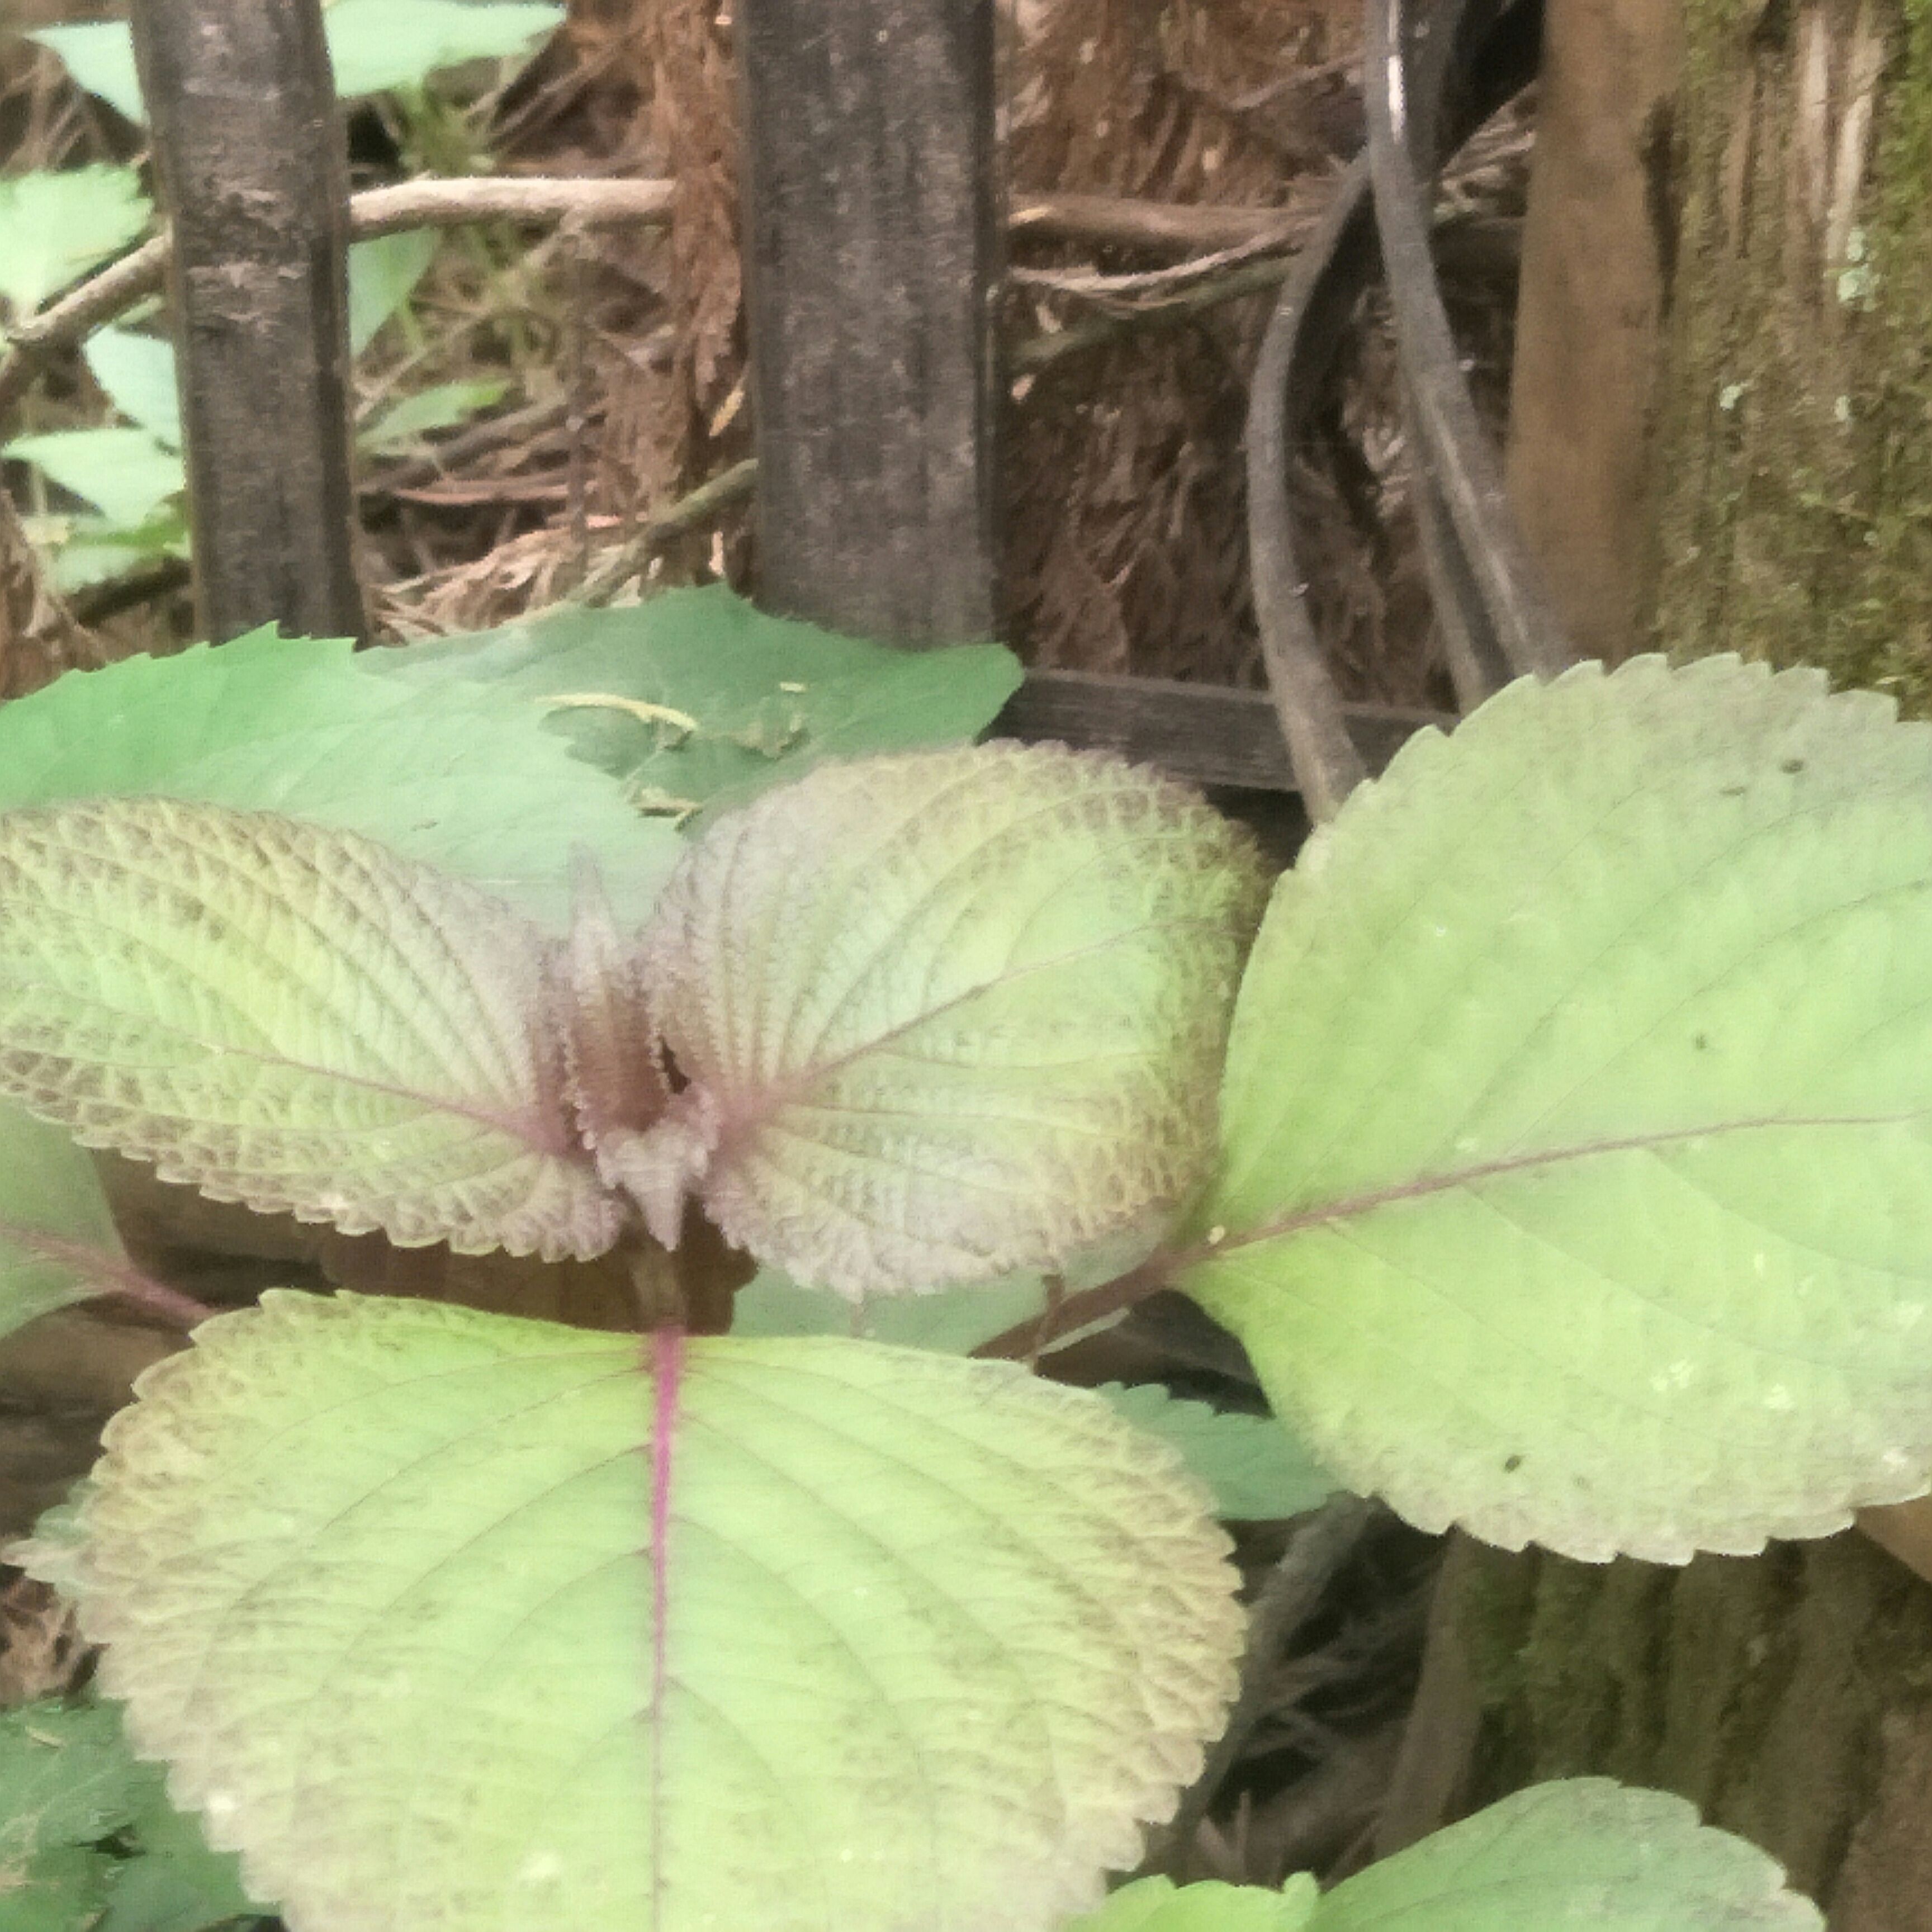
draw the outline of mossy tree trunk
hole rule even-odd
[[[1708,1819],[1762,1844],[1786,1865],[1793,1883],[1826,1906],[1834,1932],[1927,1932],[1932,1926],[1932,1588],[1858,1532],[1778,1548],[1757,1558],[1700,1558],[1681,1570],[1628,1561],[1594,1567],[1532,1552],[1515,1556],[1458,1540],[1440,1583],[1424,1681],[1378,1840],[1386,1852],[1531,1781],[1590,1773],[1674,1790],[1698,1803]]]
[[[1914,0],[1691,0],[1677,124],[1682,216],[1659,410],[1653,538],[1646,587],[1655,641],[1685,656],[1723,650],[1826,667],[1837,682],[1891,688],[1916,710],[1932,704],[1932,4]]]
[[[1605,434],[1648,440],[1651,486],[1628,552],[1637,640],[1684,656],[1729,649],[1781,663],[1821,663],[1838,682],[1891,688],[1910,710],[1932,711],[1932,0],[1688,0],[1669,30],[1681,35],[1682,68],[1667,140],[1633,153],[1630,97],[1604,68],[1593,139],[1622,122],[1625,169],[1643,168],[1678,217],[1660,257],[1665,275],[1653,381],[1635,382]],[[1380,1834],[1384,1851],[1535,1778],[1594,1772],[1675,1790],[1780,1857],[1841,1932],[1932,1932],[1932,1588],[1860,1533],[1745,1558],[1701,1558],[1680,1570],[1623,1561],[1603,1568],[1456,1543],[1440,1588],[1422,1690]],[[1586,433],[1550,409],[1517,422],[1512,466],[1520,477],[1539,460],[1524,438]],[[1594,217],[1587,196],[1544,218],[1583,224],[1620,205],[1598,179]],[[1561,543],[1544,544],[1561,604],[1573,564]],[[1655,18],[1646,0],[1610,0],[1628,21]],[[1581,408],[1605,413],[1604,390],[1571,386]],[[1635,231],[1565,251],[1641,245]],[[1528,277],[1523,301],[1550,299]]]

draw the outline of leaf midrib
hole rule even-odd
[[[1385,1207],[1431,1197],[1494,1179],[1623,1153],[1645,1152],[1746,1132],[1874,1128],[1900,1126],[1926,1118],[1929,1109],[1910,1108],[1888,1113],[1747,1117],[1548,1148],[1430,1173],[1287,1213],[1240,1233],[1229,1231],[1216,1240],[1205,1236],[1171,1256],[1166,1271],[1170,1274],[1267,1241],[1286,1238],[1317,1226],[1359,1220]]]

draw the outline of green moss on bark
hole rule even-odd
[[[1786,1864],[1799,1888],[1829,1903],[1841,1882],[1881,1781],[1883,1736],[1901,1727],[1932,1736],[1927,1695],[1932,1640],[1932,1591],[1864,1538],[1850,1534],[1812,1544],[1778,1546],[1756,1559],[1701,1557],[1681,1570],[1623,1559],[1603,1567],[1472,1547],[1446,1572],[1450,1618],[1480,1712],[1459,1812],[1543,1778],[1596,1774],[1676,1791],[1696,1802],[1709,1818],[1766,1847]],[[1920,1932],[1932,1922],[1932,1898],[1889,1903],[1876,1922],[1852,1914],[1849,1932]]]
[[[1658,418],[1656,513],[1650,601],[1655,642],[1680,656],[1731,649],[1780,663],[1819,662],[1838,681],[1891,688],[1914,711],[1932,710],[1932,0],[1832,0],[1822,6],[1690,0],[1678,133],[1683,209],[1672,315]]]

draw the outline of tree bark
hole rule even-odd
[[[1592,1773],[1674,1790],[1696,1802],[1708,1820],[1752,1839],[1784,1862],[1794,1884],[1827,1907],[1834,1932],[1924,1932],[1932,1923],[1932,1588],[1856,1532],[1808,1544],[1778,1546],[1758,1558],[1699,1558],[1681,1570],[1624,1560],[1594,1567],[1534,1552],[1510,1555],[1459,1539],[1443,1574],[1422,1687],[1377,1840],[1383,1852],[1532,1780]]]
[[[1932,16],[1900,0],[1718,0],[1691,16],[1679,117],[1684,193],[1678,284],[1662,390],[1648,594],[1653,636],[1685,656],[1733,648],[1776,662],[1822,664],[1838,682],[1887,688],[1922,710],[1932,694]]]

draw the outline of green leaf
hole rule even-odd
[[[1158,1876],[1137,1880],[1114,1892],[1100,1910],[1079,1920],[1069,1932],[1304,1932],[1316,1912],[1316,1883],[1308,1874],[1295,1874],[1280,1892],[1208,1880],[1178,1887],[1170,1878]]]
[[[107,327],[97,332],[86,344],[86,356],[92,374],[118,412],[151,434],[156,441],[169,449],[179,451],[182,441],[175,353],[172,343],[161,338]]]
[[[187,485],[182,458],[143,428],[104,427],[47,432],[17,437],[0,447],[0,457],[34,464],[54,482],[99,508],[112,524],[130,530],[146,524]]]
[[[1224,1169],[1196,1220],[1211,1259],[1181,1282],[1246,1343],[1274,1406],[1349,1488],[1383,1494],[1412,1521],[1589,1558],[1737,1551],[1840,1527],[1856,1507],[1922,1493],[1932,1465],[1932,734],[1869,694],[1828,697],[1822,676],[1709,660],[1675,670],[1650,659],[1510,687],[1446,740],[1418,740],[1318,836],[1277,892],[1241,990],[1223,1094]]]
[[[527,54],[563,22],[564,8],[529,0],[337,0],[324,17],[338,93],[344,98],[392,89],[418,87],[440,69],[478,59],[514,58]]]
[[[178,505],[172,505],[132,530],[90,515],[29,517],[22,520],[57,590],[66,594],[153,566],[165,558],[187,556],[188,545],[187,525]]]
[[[379,1228],[404,1246],[446,1241],[458,1251],[593,1256],[611,1246],[622,1218],[577,1146],[566,1120],[560,1057],[538,1023],[550,996],[548,957],[536,934],[500,903],[357,836],[265,814],[153,799],[108,801],[0,814],[0,1094],[69,1130],[86,1145],[113,1148],[219,1198],[361,1233]]]
[[[322,16],[338,97],[346,99],[391,88],[420,86],[436,69],[475,59],[514,57],[527,52],[562,22],[563,8],[526,0],[337,0]],[[27,37],[56,52],[77,86],[102,98],[136,124],[146,120],[128,27],[123,22],[40,28]]]
[[[0,1714],[0,1864],[12,1869],[52,1848],[90,1846],[131,1823],[147,1804],[156,1774],[137,1762],[128,1750],[117,1712],[98,1704],[44,1700]]]
[[[387,408],[357,436],[358,446],[367,451],[386,453],[419,441],[428,432],[454,428],[502,400],[509,386],[505,380],[482,379],[437,384],[404,398]]]
[[[10,1932],[87,1932],[105,1901],[112,1861],[92,1846],[110,1833],[130,1822],[154,1774],[136,1764],[127,1750],[116,1717],[97,1708],[46,1702],[0,1714],[0,1920]]]
[[[26,37],[53,51],[63,62],[76,86],[104,100],[128,120],[139,125],[146,120],[129,26],[123,20],[43,27]]]
[[[1776,1862],[1742,1839],[1700,1825],[1694,1806],[1667,1792],[1621,1787],[1607,1779],[1587,1778],[1536,1784],[1360,1872],[1324,1897],[1310,1922],[1309,1932],[1402,1932],[1424,1925],[1432,1932],[1549,1932],[1584,1925],[1620,1932],[1822,1932],[1822,1918],[1811,1903],[1785,1888]]]
[[[822,1335],[855,1336],[889,1345],[965,1355],[1011,1327],[1036,1317],[1045,1308],[1045,1287],[1040,1276],[1024,1275],[959,1288],[865,1298],[856,1305],[829,1290],[802,1287],[776,1269],[762,1269],[734,1296],[732,1334],[746,1337]]]
[[[110,164],[58,171],[39,170],[0,180],[0,292],[17,320],[29,316],[52,296],[141,238],[152,213],[134,168]]]
[[[1271,1418],[1217,1411],[1206,1403],[1178,1398],[1157,1384],[1128,1385],[1106,1384],[1097,1391],[1130,1421],[1168,1442],[1214,1495],[1217,1513],[1225,1520],[1269,1520],[1294,1516],[1317,1508],[1340,1487],[1281,1423]]]
[[[0,1714],[0,1922],[14,1932],[199,1932],[255,1909],[240,1888],[234,1858],[210,1852],[196,1826],[170,1806],[158,1768],[136,1761],[128,1749],[118,1712],[109,1706],[47,1701]],[[93,1849],[111,1838],[127,1848],[111,1854]]]
[[[296,1925],[495,1932],[507,1924],[604,1932],[729,1927],[1043,1932],[1098,1899],[1100,1870],[1137,1858],[1142,1822],[1166,1817],[1223,1714],[1242,1631],[1224,1540],[1168,1452],[1126,1429],[1098,1399],[994,1364],[842,1342],[614,1337],[436,1305],[270,1292],[261,1308],[211,1320],[110,1426],[79,1564],[80,1615],[140,1747],[170,1761],[172,1788]]]
[[[1693,1806],[1665,1792],[1623,1788],[1606,1779],[1577,1779],[1536,1785],[1372,1866],[1320,1898],[1308,1874],[1292,1876],[1280,1892],[1207,1882],[1178,1887],[1162,1876],[1124,1886],[1068,1932],[1549,1932],[1586,1925],[1619,1932],[1818,1932],[1823,1923],[1814,1906],[1786,1888],[1777,1864],[1744,1840],[1700,1825]]]
[[[347,251],[346,264],[349,338],[352,355],[360,355],[386,322],[402,309],[436,254],[442,238],[439,230],[416,228],[352,244]],[[392,0],[382,0],[386,8]]]
[[[208,1932],[237,1918],[261,1914],[265,1909],[250,1899],[242,1883],[238,1861],[232,1853],[211,1850],[198,1824],[169,1805],[159,1774],[154,1774],[151,1804],[134,1822],[136,1847],[133,1855],[116,1861],[109,1875],[105,1912],[92,1932]]]
[[[803,1281],[860,1297],[1029,1270],[1061,1272],[1085,1250],[1141,1250],[1203,1179],[1213,1150],[1214,1088],[1233,987],[1263,886],[1250,847],[1192,794],[1108,757],[1004,744],[827,766],[713,824],[667,887],[642,944],[642,968],[662,1036],[688,1084],[648,1134],[601,1154],[604,1171],[634,1193],[658,1238],[674,1244],[686,1193],[697,1193],[728,1240]]]
[[[418,692],[369,668],[386,653],[356,653],[346,640],[284,640],[265,631],[212,650],[199,646],[165,659],[140,657],[75,676],[0,708],[0,809],[100,795],[155,794],[279,812],[378,837],[410,858],[470,880],[560,934],[569,924],[569,857],[579,849],[593,860],[620,920],[634,924],[650,909],[682,845],[669,826],[631,811],[614,783],[571,757],[516,697],[466,684]]]
[[[24,1870],[10,1871],[0,1866],[0,1908],[4,1908],[8,1932],[94,1932],[112,1863],[106,1853],[60,1846],[44,1852]]]
[[[674,810],[736,805],[830,757],[872,754],[966,741],[989,724],[1021,681],[1018,662],[1002,646],[978,644],[916,652],[895,650],[764,614],[721,585],[667,592],[634,608],[608,610],[554,609],[494,632],[417,646],[388,660],[392,674],[431,684],[454,678],[482,680],[534,700],[559,703],[553,721],[584,758],[624,780],[638,796]]]
[[[92,1158],[64,1132],[38,1121],[11,1106],[0,1105],[0,1336],[6,1335],[41,1315],[113,1286],[126,1259]]]

